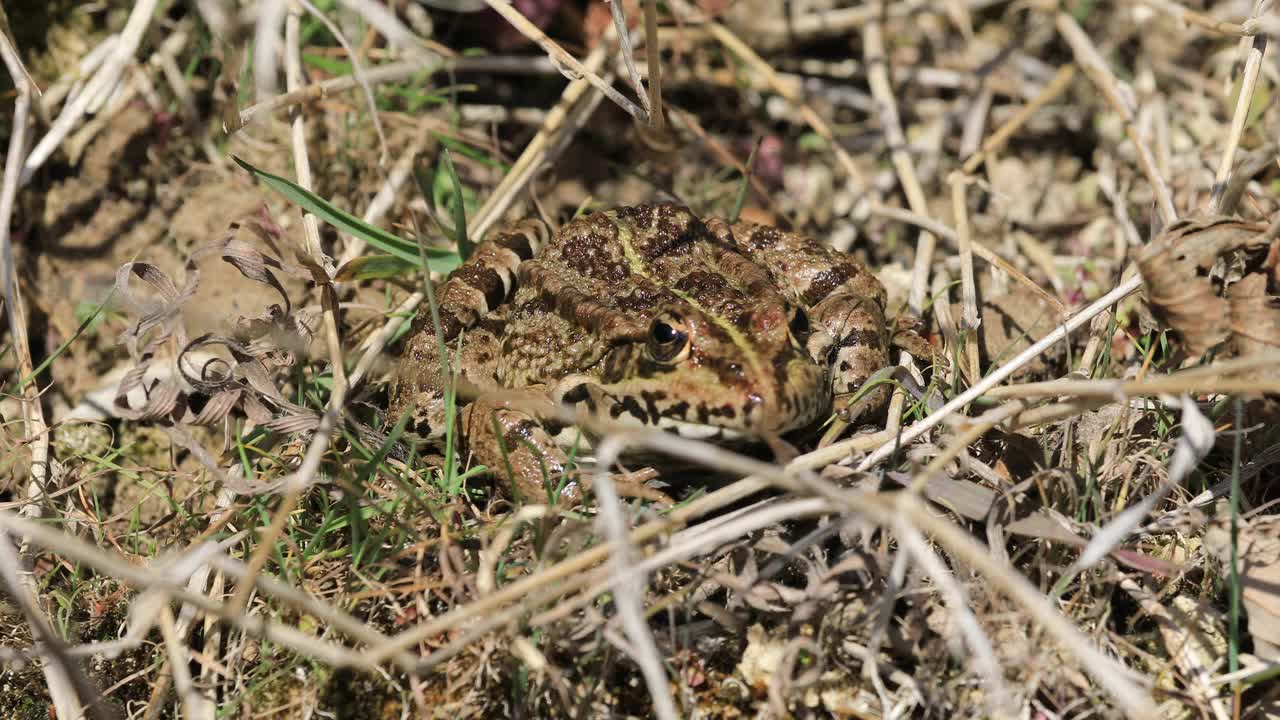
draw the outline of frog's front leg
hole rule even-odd
[[[882,285],[864,264],[807,236],[771,227],[742,222],[731,226],[720,220],[712,220],[707,225],[716,236],[731,244],[767,271],[778,290],[792,303],[808,311],[808,318],[797,318],[797,334],[808,336],[802,340],[810,356],[830,369],[830,385],[835,409],[843,414],[851,410],[853,394],[877,371],[889,365],[890,329],[885,314],[886,293]],[[889,386],[881,385],[871,390],[857,405],[861,412],[874,413],[884,406],[890,394]]]
[[[501,347],[498,337],[504,317],[501,305],[517,287],[516,276],[520,263],[532,257],[548,240],[549,231],[543,224],[528,219],[494,235],[478,245],[464,264],[454,270],[435,290],[441,336],[451,356],[457,349],[456,339],[463,337],[464,341],[460,357],[449,357],[449,366],[467,381],[475,381],[480,388],[494,385],[492,379]],[[410,430],[421,437],[435,439],[443,437],[446,418],[445,395],[447,380],[440,352],[440,344],[429,305],[422,302],[415,317],[390,389],[388,419],[393,424],[405,413],[412,413]]]
[[[590,489],[592,474],[572,465],[557,438],[563,431],[566,436],[576,436],[576,431],[554,422],[554,405],[542,388],[532,387],[518,390],[501,390],[483,395],[463,410],[461,420],[463,440],[474,459],[487,467],[489,474],[500,482],[506,480],[519,500],[538,503],[562,501],[567,506],[577,505],[583,498],[583,485]],[[644,484],[645,476],[613,475],[619,495],[669,504],[673,501],[667,495]]]
[[[531,390],[504,390],[482,396],[463,409],[461,416],[462,439],[474,460],[486,466],[490,475],[500,481],[504,479],[511,484],[512,496],[518,501],[542,503],[547,501],[549,493],[563,482],[560,497],[571,505],[581,501],[581,490],[577,483],[565,476],[570,462],[540,418],[551,408],[547,396]]]

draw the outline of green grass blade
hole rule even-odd
[[[290,201],[341,231],[362,238],[370,245],[408,262],[415,267],[421,267],[425,257],[431,271],[444,272],[456,266],[459,261],[457,253],[439,248],[419,248],[418,244],[404,239],[367,223],[337,208],[313,193],[286,179],[258,169],[238,157],[232,156],[233,160],[265,184],[283,195]]]
[[[1243,426],[1244,414],[1242,401],[1237,396],[1234,400],[1234,437],[1230,497],[1230,593],[1228,649],[1228,671],[1233,674],[1239,670],[1240,628],[1242,593],[1240,571],[1239,546],[1242,450],[1244,433]]]
[[[454,196],[453,211],[454,230],[458,253],[463,258],[469,257],[473,248],[468,236],[465,203],[465,196],[448,148],[444,148],[442,154],[442,166],[451,183]]]
[[[18,381],[18,392],[25,390],[25,386],[41,374],[49,365],[66,351],[72,343],[76,341],[94,322],[107,306],[115,292],[114,286],[107,298],[100,304],[96,306],[92,312],[79,326],[74,334],[62,344],[27,375]],[[14,394],[11,388],[5,388],[6,394]]]
[[[748,158],[746,168],[736,195],[734,205],[728,219],[730,224],[736,223],[744,206],[750,186],[750,180],[753,173],[754,166],[763,137],[756,139]]]
[[[342,266],[335,274],[334,281],[343,282],[390,278],[414,271],[420,267],[420,263],[411,263],[395,255],[381,254],[358,256]],[[441,272],[447,272],[457,266],[442,260],[432,264],[432,269]]]

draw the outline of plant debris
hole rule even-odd
[[[853,0],[425,0],[387,3],[27,3],[0,17],[13,109],[0,132],[8,161],[2,193],[6,333],[0,338],[0,707],[14,717],[1277,717],[1280,689],[1279,425],[1255,409],[1280,393],[1280,132],[1271,2],[1144,0],[1130,3],[854,2]],[[412,317],[429,301],[426,287],[497,227],[540,217],[553,230],[585,212],[673,201],[703,217],[741,217],[818,237],[873,269],[885,291],[903,361],[874,375],[893,394],[887,412],[832,419],[763,447],[727,448],[656,434],[619,434],[656,471],[671,508],[588,494],[569,508],[551,496],[518,499],[451,446],[423,443],[387,417],[387,385]],[[573,458],[579,468],[649,479],[653,471],[605,464],[609,443]]]

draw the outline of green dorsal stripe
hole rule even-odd
[[[611,212],[607,214],[618,230],[618,238],[631,271],[668,290],[688,303],[711,320],[729,335],[736,347],[740,348],[754,372],[758,374],[765,374],[765,369],[754,347],[740,330],[726,318],[711,312],[690,295],[653,276],[645,262],[632,243],[633,233],[626,223],[619,222],[615,213]]]

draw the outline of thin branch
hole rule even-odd
[[[970,381],[980,376],[977,338],[976,333],[981,322],[978,306],[977,290],[973,266],[973,252],[974,244],[969,222],[966,198],[966,178],[960,173],[953,172],[950,177],[953,215],[956,223],[961,279],[962,325],[969,334],[968,341],[964,343],[966,367]]]
[[[657,132],[663,131],[665,124],[662,100],[662,68],[657,21],[657,13],[656,0],[645,0],[644,9],[645,21],[646,53],[649,81],[648,87],[649,99],[646,109],[650,112],[651,128]]]
[[[644,123],[649,122],[648,113],[613,88],[612,84],[605,81],[597,74],[591,71],[551,39],[505,0],[484,0],[488,5],[505,19],[520,33],[543,49],[571,80],[584,78],[611,100],[638,121]]]
[[[887,458],[898,447],[913,441],[954,413],[998,385],[1027,363],[1105,310],[1137,290],[1143,285],[1141,275],[1134,274],[1110,292],[1067,320],[1061,325],[1008,362],[989,374],[981,381],[956,397],[922,420],[905,429],[899,438],[887,442],[864,459],[858,466],[858,470],[865,471]]]
[[[902,129],[896,102],[888,75],[888,57],[885,50],[881,23],[874,19],[865,25],[863,31],[864,61],[868,69],[868,80],[872,94],[880,108],[880,119],[893,164],[911,210],[920,215],[929,216],[928,203],[914,169],[914,164],[907,150],[907,141]],[[932,264],[936,241],[932,233],[925,231],[919,234],[916,247],[908,305],[914,317],[922,317],[928,289],[928,274]]]
[[[612,573],[616,587],[615,605],[632,649],[633,658],[640,667],[648,688],[656,716],[662,720],[676,720],[679,716],[669,690],[668,678],[663,661],[648,625],[644,618],[643,601],[648,583],[646,573],[637,570],[634,550],[628,539],[628,523],[611,476],[612,469],[623,448],[622,442],[613,437],[605,439],[598,451],[598,468],[592,488],[598,503],[600,519],[613,550]]]
[[[609,7],[615,31],[620,39],[620,52],[632,87],[644,108],[645,112],[652,114],[650,101],[648,97],[638,69],[635,63],[633,48],[627,26],[622,0],[605,0],[605,4]]]
[[[318,99],[357,87],[360,81],[353,75],[344,75],[270,97],[240,111],[237,115],[238,123],[233,126],[223,125],[223,131],[228,134],[233,133],[262,116],[284,108]],[[371,86],[405,79],[425,70],[433,70],[444,66],[445,61],[437,56],[427,56],[386,64],[368,71],[364,78]]]
[[[1241,42],[1244,47],[1245,62],[1226,146],[1222,155],[1215,178],[1215,186],[1211,212],[1220,214],[1226,184],[1234,164],[1234,160],[1249,113],[1268,40],[1266,35],[1255,35],[1251,41],[1242,38]],[[1270,13],[1272,0],[1256,0],[1251,15],[1251,20]]]
[[[1137,0],[1138,2],[1163,13],[1180,22],[1197,26],[1210,31],[1224,35],[1243,36],[1250,34],[1243,25],[1220,20],[1196,11],[1191,10],[1171,0]]]

